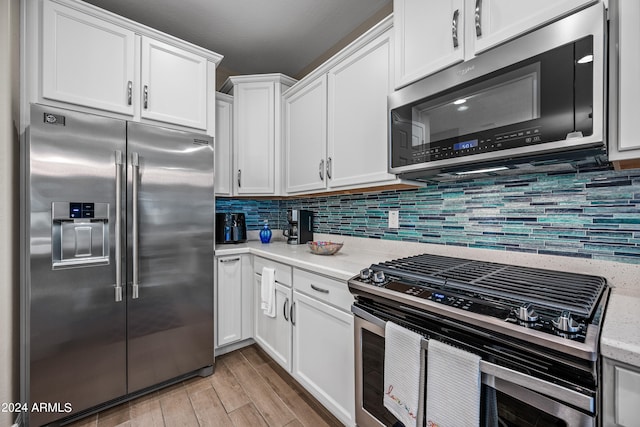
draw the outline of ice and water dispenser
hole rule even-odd
[[[94,265],[103,265],[109,263],[109,204],[93,202],[52,202],[52,269]]]

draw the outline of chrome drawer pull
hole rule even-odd
[[[316,291],[322,293],[329,294],[329,290],[327,289],[320,288],[314,285],[315,284],[310,284],[311,288]]]

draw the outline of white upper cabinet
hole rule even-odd
[[[333,188],[364,184],[373,184],[396,179],[394,175],[388,174],[387,96],[392,91],[391,57],[392,59],[392,31],[388,30],[347,57],[328,72],[328,128],[327,171],[328,185]]]
[[[286,191],[291,194],[360,188],[370,186],[395,184],[399,182],[394,175],[388,173],[387,97],[392,89],[392,61],[393,55],[392,32],[392,18],[388,17],[311,73],[284,94],[285,114],[285,149]]]
[[[472,12],[468,16],[473,18],[473,30],[475,38],[474,45],[474,53],[478,53],[521,35],[535,28],[546,24],[595,2],[598,0],[547,0],[525,1],[501,0],[472,0]]]
[[[285,107],[285,164],[287,172],[286,183],[286,192],[293,192],[321,190],[326,189],[326,179],[327,108],[326,75],[322,75],[309,84],[292,94],[288,92],[284,99]]]
[[[636,120],[640,115],[640,108],[638,101],[640,94],[640,57],[637,46],[640,39],[640,2],[634,1],[617,1],[610,3],[611,28],[610,33],[611,38],[610,63],[610,120],[609,159],[615,162],[616,166],[623,168],[638,167],[640,156],[640,141],[637,136]]]
[[[222,56],[129,20],[79,0],[31,0],[25,3],[25,24],[23,31],[25,42],[25,65],[23,75],[27,83],[23,96],[24,103],[38,103],[106,115],[135,121],[160,123],[171,127],[195,129],[214,135],[215,83],[215,68]]]
[[[142,117],[163,122],[178,124],[199,129],[206,129],[207,125],[206,117],[207,109],[207,59],[162,42],[143,36],[142,41],[141,85],[142,89]]]
[[[593,3],[598,0],[548,0],[526,1],[500,0],[394,0],[394,28],[396,40],[396,73],[395,87],[399,88],[461,61],[467,60],[484,51],[553,21]]]
[[[222,88],[224,92],[232,91],[234,102],[234,194],[241,195],[277,195],[281,193],[282,145],[281,141],[282,121],[282,93],[297,81],[281,74],[266,74],[264,75],[250,75],[230,77]]]
[[[216,195],[220,195],[231,196],[233,191],[232,180],[232,145],[233,141],[232,137],[233,125],[233,97],[220,93],[216,93],[215,132],[215,191]]]
[[[42,28],[42,97],[48,99],[95,108],[102,110],[130,115],[134,114],[133,99],[134,69],[135,58],[134,47],[134,32],[57,3],[46,1],[43,5]]]
[[[395,87],[398,88],[454,64],[464,60],[464,0],[394,0],[394,20],[396,53],[395,66]]]

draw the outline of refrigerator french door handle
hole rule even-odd
[[[121,151],[117,150],[115,152],[116,179],[115,212],[116,210],[115,227],[115,280],[115,302],[121,302],[123,297],[122,286],[122,274],[121,251],[121,227],[122,219],[121,215],[122,181],[123,156]]]
[[[133,272],[132,285],[132,298],[136,300],[139,296],[139,264],[138,259],[139,255],[138,251],[139,247],[138,234],[138,192],[139,170],[139,156],[137,152],[132,152],[132,217],[132,268]]]

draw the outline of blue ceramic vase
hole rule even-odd
[[[259,232],[260,239],[262,243],[269,243],[272,236],[272,232],[269,227],[268,222],[269,221],[265,221],[264,224],[263,229]]]

